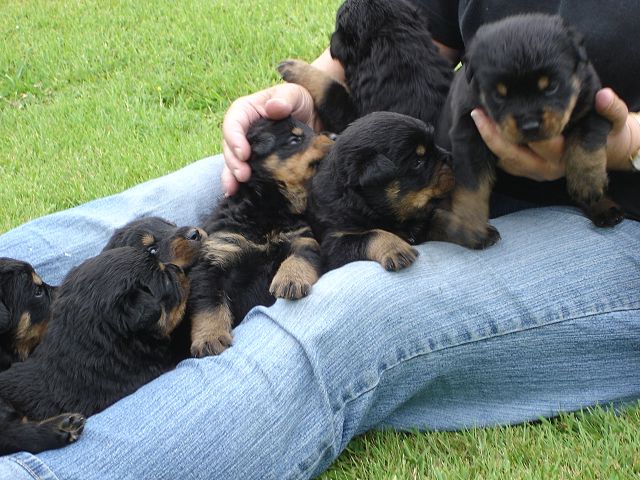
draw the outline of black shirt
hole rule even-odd
[[[512,14],[538,12],[559,14],[570,24],[583,34],[588,55],[601,79],[603,86],[611,87],[627,104],[631,111],[640,111],[640,31],[637,24],[640,13],[640,0],[611,0],[604,2],[600,0],[493,0],[413,0],[425,10],[434,39],[461,52],[480,26]],[[532,201],[537,204],[568,203],[568,197],[564,193],[564,181],[548,182],[550,189],[542,189],[533,181],[508,175],[501,172],[499,176],[497,190],[519,198]],[[630,216],[640,218],[640,173],[626,172],[609,172],[611,196],[619,202]],[[542,197],[541,190],[546,193]]]

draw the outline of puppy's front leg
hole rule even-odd
[[[309,227],[304,227],[290,234],[294,237],[290,241],[290,254],[279,267],[271,283],[269,290],[274,297],[288,299],[299,299],[309,294],[312,286],[318,279],[321,273],[321,264],[320,247]]]
[[[326,234],[321,246],[326,271],[331,270],[353,261],[366,260],[376,261],[384,268],[389,271],[397,271],[409,266],[414,262],[418,255],[418,251],[400,237],[390,232],[380,229],[375,229],[362,232],[331,231]]]
[[[283,80],[300,85],[309,91],[313,99],[316,110],[325,130],[335,133],[341,133],[358,115],[352,99],[346,86],[312,65],[300,60],[286,60],[279,64],[277,68]]]
[[[221,302],[211,307],[194,313],[191,318],[191,352],[192,356],[200,358],[207,356],[216,355],[220,354],[230,346],[232,342],[232,337],[233,315],[223,296]]]
[[[449,208],[436,209],[427,238],[431,240],[452,242],[473,249],[483,249],[496,243],[500,238],[499,232],[488,223],[490,197],[494,182],[495,170],[495,158],[484,143],[469,115],[463,115],[454,125],[450,133],[456,185],[451,195]]]
[[[607,160],[606,153],[606,140],[612,125],[595,112],[590,112],[567,135],[564,157],[566,169],[567,190],[572,199],[579,205],[597,227],[611,227],[621,222],[624,217],[622,209],[612,200],[605,193],[608,181],[606,169]]]

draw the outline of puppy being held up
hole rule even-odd
[[[320,70],[302,61],[288,60],[281,63],[278,68],[282,78],[288,82],[299,84],[311,93],[318,116],[327,130],[340,133],[355,119],[375,111],[391,111],[412,116],[435,126],[449,89],[453,75],[453,69],[434,44],[425,19],[417,8],[404,0],[346,0],[337,11],[335,30],[331,37],[330,48],[331,56],[340,62],[344,69],[346,85],[339,82]]]
[[[82,431],[87,416],[97,413],[156,377],[174,367],[170,335],[183,318],[189,291],[187,277],[179,266],[159,262],[155,255],[130,247],[124,247],[107,251],[84,262],[70,271],[57,291],[51,307],[51,322],[48,330],[37,349],[25,361],[16,363],[0,374],[0,455],[22,450],[33,452],[60,447],[76,440]]]
[[[113,234],[103,249],[103,251],[125,246],[129,246],[147,250],[156,256],[161,262],[170,263],[177,265],[184,269],[190,268],[197,260],[202,241],[208,236],[202,228],[189,226],[183,227],[178,227],[173,223],[155,215],[134,220],[115,230]]]
[[[451,146],[457,185],[453,197],[451,212],[440,212],[440,231],[432,238],[451,241],[472,248],[485,248],[499,240],[499,233],[488,224],[489,200],[495,178],[496,158],[484,143],[470,115],[473,108],[482,107],[495,122],[501,135],[512,143],[521,144],[546,140],[562,134],[566,138],[563,161],[566,165],[566,181],[568,194],[586,213],[596,226],[611,227],[623,219],[622,211],[605,193],[608,181],[606,170],[606,141],[612,124],[595,112],[594,96],[601,87],[598,75],[588,59],[580,34],[564,23],[561,17],[542,14],[514,15],[480,28],[469,46],[463,68],[455,77],[438,129],[438,140],[445,147]]]
[[[309,183],[317,168],[334,143],[327,135],[319,135],[306,125],[290,117],[279,121],[260,119],[251,126],[247,135],[251,150],[249,162],[252,172],[250,181],[241,184],[236,195],[225,199],[204,223],[204,229],[210,235],[203,243],[200,258],[189,274],[192,290],[188,305],[188,317],[191,322],[191,354],[200,357],[220,353],[230,346],[232,339],[231,331],[254,305],[272,305],[277,298],[296,299],[306,296],[320,275],[320,256],[319,247],[305,218]]]
[[[40,342],[47,329],[50,316],[50,307],[55,290],[53,286],[46,284],[34,270],[29,263],[9,258],[0,258],[0,371],[9,368],[13,362],[25,360],[32,351]]]
[[[415,118],[393,112],[374,112],[355,121],[339,136],[332,150],[320,166],[317,174],[312,181],[309,215],[314,232],[320,240],[324,269],[331,270],[352,261],[363,260],[378,261],[386,270],[395,271],[406,267],[414,262],[418,252],[410,245],[420,243],[427,238],[434,209],[448,201],[448,195],[454,186],[454,176],[450,167],[448,154],[438,149],[433,142],[433,127]]]

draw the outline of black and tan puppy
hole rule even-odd
[[[434,125],[446,98],[453,74],[452,68],[438,51],[427,28],[427,22],[416,8],[404,0],[346,0],[337,11],[335,30],[330,41],[330,54],[341,63],[345,71],[346,86],[319,70],[302,61],[288,60],[277,66],[283,80],[304,86],[312,95],[317,113],[325,129],[338,133],[355,119],[374,111],[392,111],[412,116]]]
[[[449,157],[434,145],[432,127],[417,119],[405,115],[389,112],[375,112],[356,120],[341,135],[313,178],[309,214],[314,232],[321,242],[324,269],[329,270],[356,260],[377,260],[386,270],[398,270],[412,264],[418,252],[409,244],[420,243],[427,238],[434,209],[446,200],[454,184],[453,173],[448,164]]]
[[[579,33],[567,26],[559,16],[530,14],[510,17],[480,28],[469,46],[463,71],[457,74],[450,92],[439,127],[438,140],[451,145],[457,186],[453,195],[452,213],[442,211],[440,233],[434,232],[434,238],[448,240],[473,248],[482,248],[493,244],[500,236],[488,223],[489,198],[495,178],[496,158],[485,145],[470,116],[470,111],[481,106],[496,123],[502,136],[513,143],[522,144],[543,140],[562,134],[566,140],[564,158],[568,193],[598,227],[613,226],[622,220],[622,212],[605,194],[607,183],[605,141],[612,125],[594,111],[594,95],[600,87],[599,78],[588,58]]]
[[[128,246],[146,249],[155,254],[160,261],[177,265],[184,269],[191,267],[197,259],[202,242],[207,236],[206,232],[201,228],[189,226],[185,227],[178,227],[173,223],[156,216],[150,216],[134,220],[115,230],[103,250],[103,251],[124,246]]]
[[[59,288],[51,307],[52,319],[47,333],[38,347],[25,361],[16,363],[0,374],[0,454],[23,449],[33,452],[48,448],[60,447],[77,438],[83,427],[85,417],[97,413],[156,377],[174,367],[170,335],[183,318],[189,291],[187,277],[179,266],[159,262],[154,254],[131,247],[123,247],[104,252],[70,271]],[[69,415],[61,412],[78,412]]]
[[[253,306],[274,304],[276,298],[296,299],[307,295],[320,274],[320,258],[319,247],[304,216],[307,205],[308,183],[334,142],[325,135],[317,135],[306,125],[291,118],[278,121],[262,119],[252,125],[247,136],[251,149],[250,165],[253,172],[248,182],[240,185],[238,192],[233,196],[224,200],[206,221],[204,227],[209,236],[203,243],[200,260],[189,273],[192,289],[188,309],[191,326],[191,354],[198,357],[222,353],[232,342],[231,329],[238,324]]]
[[[39,342],[47,329],[50,315],[50,306],[55,288],[45,283],[37,274],[29,263],[9,258],[0,258],[0,371],[8,368],[13,362],[25,360]]]

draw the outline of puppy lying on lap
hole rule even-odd
[[[159,262],[156,255],[130,247],[123,247],[104,252],[70,271],[59,288],[52,306],[50,327],[39,346],[27,360],[14,364],[0,376],[0,455],[20,450],[33,452],[59,447],[75,440],[81,434],[85,417],[98,412],[175,366],[171,348],[170,335],[183,318],[189,291],[187,277],[179,266]]]
[[[240,322],[251,308],[257,305],[272,305],[277,298],[296,299],[307,295],[320,274],[320,258],[319,247],[305,218],[309,183],[333,142],[328,136],[317,134],[306,125],[290,117],[279,121],[261,119],[250,127],[247,137],[251,147],[250,164],[252,171],[250,181],[242,184],[235,195],[224,200],[205,222],[203,227],[209,236],[203,243],[200,258],[189,274],[192,290],[188,305],[188,317],[191,322],[191,354],[197,357],[218,354],[225,350],[232,342],[231,330]]]
[[[393,112],[374,112],[355,121],[340,135],[312,181],[309,215],[314,232],[320,241],[324,270],[331,270],[352,261],[363,260],[377,261],[387,270],[399,270],[413,264],[418,252],[410,245],[420,243],[428,238],[431,219],[436,208],[447,201],[447,197],[454,185],[453,173],[448,165],[449,156],[434,145],[432,127],[415,118]]]

